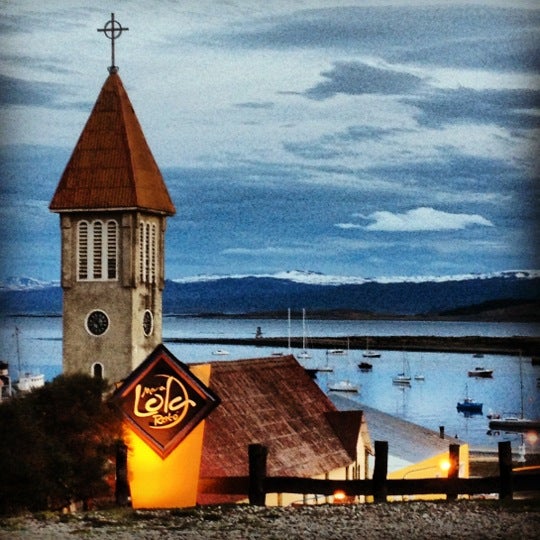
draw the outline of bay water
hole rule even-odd
[[[334,371],[317,373],[316,381],[325,393],[333,383],[346,380],[359,387],[359,393],[346,393],[348,398],[437,431],[443,425],[446,433],[469,442],[472,448],[496,450],[498,441],[511,439],[513,448],[525,441],[527,452],[540,453],[540,442],[517,434],[489,433],[487,414],[491,412],[504,413],[521,413],[530,418],[540,418],[540,389],[537,385],[540,367],[532,365],[530,357],[485,354],[484,358],[474,358],[472,354],[398,351],[382,351],[381,357],[369,360],[373,365],[372,371],[362,372],[357,365],[364,359],[360,350],[347,350],[347,336],[380,335],[475,336],[539,336],[540,325],[529,323],[479,323],[465,322],[309,320],[305,337],[324,337],[342,338],[346,355],[329,354],[324,350],[309,350],[311,358],[298,360],[305,368],[312,368],[328,364]],[[164,317],[163,343],[178,359],[186,364],[209,361],[225,361],[269,356],[289,353],[287,349],[276,350],[268,347],[176,343],[169,340],[176,338],[253,338],[258,326],[265,337],[301,337],[303,333],[302,321],[293,320],[289,327],[287,321],[272,319],[246,319],[179,317]],[[62,369],[62,317],[17,316],[0,318],[0,358],[10,364],[10,373],[15,380],[19,370],[44,373],[48,381],[59,375]],[[456,405],[466,394],[483,404],[483,414],[466,416],[456,410]],[[392,383],[392,377],[402,370],[405,364],[409,366],[413,379],[410,386],[398,386]],[[468,377],[467,371],[478,366],[493,369],[493,377],[486,379]],[[217,349],[226,349],[226,354],[216,355]],[[423,380],[414,380],[416,374],[422,374]],[[294,348],[291,353],[298,356],[299,350]]]

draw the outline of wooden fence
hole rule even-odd
[[[388,451],[388,443],[384,441],[375,441],[375,461],[373,478],[365,480],[336,480],[278,476],[266,476],[267,447],[260,445],[250,445],[248,449],[249,476],[215,478],[201,478],[200,483],[200,490],[207,493],[248,496],[250,504],[264,506],[267,493],[292,493],[297,494],[330,496],[341,490],[346,496],[371,496],[375,502],[385,502],[388,496],[438,494],[446,495],[447,500],[455,500],[458,495],[468,495],[497,493],[501,500],[512,499],[515,492],[524,491],[540,492],[540,472],[515,473],[512,468],[511,442],[500,442],[498,447],[499,465],[499,476],[472,478],[459,478],[459,445],[451,444],[449,448],[450,467],[447,478],[401,479],[387,479]]]

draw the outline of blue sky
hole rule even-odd
[[[166,257],[168,278],[208,274],[253,274],[298,270],[362,277],[447,275],[540,268],[538,253],[538,137],[540,125],[540,7],[536,1],[441,2],[334,0],[195,0],[151,2],[139,0],[81,2],[73,0],[49,0],[37,6],[33,0],[2,1],[0,44],[0,107],[2,119],[0,145],[0,279],[23,275],[48,280],[59,278],[60,243],[58,217],[47,209],[56,185],[105,79],[110,61],[110,42],[98,31],[113,13],[127,30],[116,43],[116,64],[178,211],[168,222]]]

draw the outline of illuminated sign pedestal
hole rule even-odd
[[[219,399],[205,386],[209,383],[211,366],[207,364],[194,366],[190,369],[176,360],[164,346],[160,345],[128,378],[115,394],[113,399],[122,411],[126,419],[126,443],[128,447],[128,477],[133,508],[165,508],[194,506],[196,502],[204,429],[204,419],[219,403]]]

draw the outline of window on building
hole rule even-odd
[[[104,223],[100,220],[92,221],[80,221],[78,227],[78,259],[77,257],[78,269],[77,274],[79,280],[117,280],[118,270],[118,223],[114,220],[110,220]]]
[[[97,379],[103,379],[103,365],[100,363],[94,363],[92,367],[92,377],[96,378]]]
[[[139,275],[141,283],[156,283],[157,267],[157,229],[155,224],[141,221],[139,225]]]

